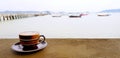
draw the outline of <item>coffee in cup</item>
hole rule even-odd
[[[44,35],[40,35],[38,32],[34,31],[24,31],[26,32],[21,32],[19,35],[20,43],[23,47],[23,50],[31,50],[39,48],[37,46],[37,44],[38,44],[45,41],[45,36]]]

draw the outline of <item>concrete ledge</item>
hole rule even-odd
[[[30,54],[24,53],[25,54],[21,53],[16,53],[11,50],[11,45],[19,41],[18,39],[0,39],[0,58],[120,58],[120,39],[57,39],[53,38],[55,39],[47,39],[46,41],[48,42],[48,46],[44,49],[40,51],[33,53],[28,53]]]

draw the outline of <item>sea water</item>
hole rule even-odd
[[[40,16],[36,17],[32,17],[20,19],[5,21],[0,22],[0,38],[17,38],[19,37],[19,33],[21,32],[28,31],[36,31],[43,35],[44,35],[48,38],[120,38],[120,13],[110,13],[110,16],[97,16],[97,14],[89,14],[85,16],[83,16],[80,18],[69,18],[69,16],[55,17],[50,16],[52,15]]]

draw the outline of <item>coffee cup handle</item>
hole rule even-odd
[[[40,41],[42,38],[42,41],[40,42],[44,43],[46,39],[44,35],[40,35]]]

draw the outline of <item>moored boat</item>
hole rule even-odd
[[[104,13],[101,13],[97,14],[97,16],[109,16],[111,14]]]
[[[71,15],[68,17],[73,18],[81,18],[82,14],[78,15]]]

